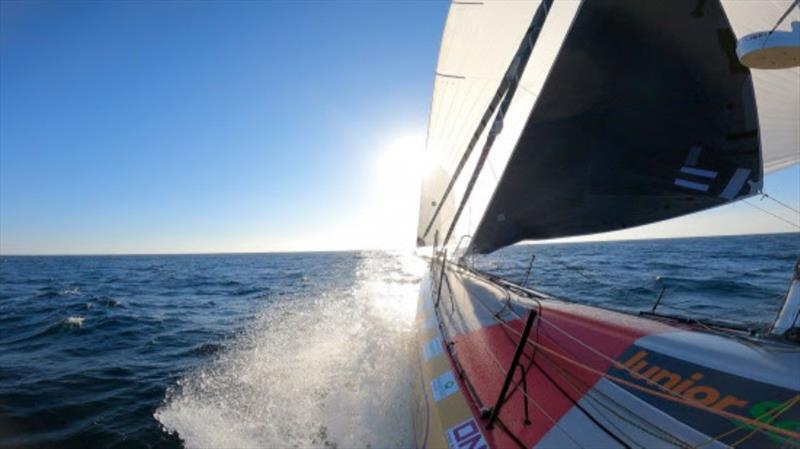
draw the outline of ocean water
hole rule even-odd
[[[408,356],[419,281],[426,264],[413,254],[389,252],[158,256],[0,257],[0,447],[232,447],[397,448],[413,446],[409,407],[411,369]],[[719,319],[760,327],[772,321],[789,282],[794,261],[800,254],[800,234],[649,241],[514,246],[475,260],[475,267],[522,283],[532,254],[536,255],[527,285],[572,300],[629,311],[648,310],[662,287],[667,287],[658,311]]]

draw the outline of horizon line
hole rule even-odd
[[[400,248],[394,248],[361,248],[339,249],[301,250],[236,251],[230,252],[226,251],[212,252],[203,251],[193,252],[173,252],[111,253],[29,253],[5,254],[0,252],[0,257],[116,257],[139,256],[199,256],[285,254],[343,253],[348,252],[383,251],[414,251],[420,247]],[[714,238],[752,236],[781,235],[788,234],[800,234],[800,231],[778,231],[765,233],[761,232],[736,234],[720,234],[685,236],[632,238],[620,239],[573,241],[555,241],[567,238],[579,238],[585,236],[565,237],[554,239],[537,241],[533,240],[524,240],[511,245],[528,245],[551,244],[566,245],[586,243],[613,243],[635,241],[674,240],[697,238]]]

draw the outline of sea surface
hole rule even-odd
[[[28,257],[0,256],[0,447],[197,447],[398,448],[414,446],[409,409],[410,385],[409,349],[419,284],[426,262],[409,252],[342,252],[328,253],[135,256]],[[523,283],[532,255],[536,255],[526,285],[566,299],[627,311],[649,310],[662,287],[666,288],[658,310],[662,312],[728,321],[758,328],[772,322],[791,278],[792,266],[800,254],[800,234],[573,244],[518,245],[475,259],[475,267]]]

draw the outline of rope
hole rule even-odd
[[[573,365],[614,382],[656,397],[694,408],[726,418],[743,422],[749,424],[762,431],[770,431],[789,438],[800,439],[800,433],[781,428],[749,418],[743,416],[738,414],[712,408],[693,400],[688,399],[677,393],[670,391],[671,394],[664,393],[645,387],[596,369],[557,352],[537,342],[533,342],[529,338],[527,343],[545,352],[561,359]],[[508,327],[510,331],[520,336],[520,333],[504,322],[498,321],[502,325]],[[621,363],[614,361],[615,366],[620,367]],[[632,374],[631,370],[625,370]],[[660,388],[665,388],[657,384]]]
[[[799,225],[784,218],[767,210],[756,205],[750,202],[745,199],[741,201],[744,203],[778,219],[800,230],[800,225]]]
[[[771,200],[778,204],[799,215],[800,215],[800,210],[796,209],[789,205],[771,196],[764,192],[761,193],[762,197],[762,198],[766,198]]]
[[[592,421],[602,430],[622,445],[626,447],[630,447],[627,443],[623,441],[598,422],[590,413],[581,406],[569,395],[535,362],[534,358],[538,352],[535,346],[531,358],[531,364],[535,364],[541,373],[568,399],[576,406]],[[590,398],[603,406],[620,419],[645,432],[656,438],[674,445],[688,448],[690,446],[673,435],[669,435],[669,439],[665,438],[650,431],[613,411],[599,400],[593,397],[589,394]],[[620,433],[629,439],[633,444],[637,444],[631,437],[621,430],[606,416],[599,410],[596,412],[601,416]],[[510,331],[521,337],[521,335],[501,320],[494,314],[495,320],[502,325],[506,331]],[[476,297],[476,303],[480,304],[488,313],[492,313],[488,306]],[[558,369],[564,378],[565,372],[554,364],[549,358],[545,356],[545,360]],[[543,319],[540,301],[535,300],[539,308],[538,316],[540,320]],[[539,329],[541,326],[537,325],[536,330],[536,339],[539,340]],[[579,394],[580,392],[573,383],[565,379]],[[509,308],[513,314],[520,318],[520,316],[513,308]],[[618,406],[620,405],[609,398],[607,398]],[[651,427],[660,430],[659,428],[650,424]],[[514,342],[509,335],[509,341]],[[632,414],[631,410],[625,409],[630,413]],[[523,391],[523,395],[528,396]]]
[[[549,419],[552,424],[558,429],[571,441],[579,448],[583,448],[567,431],[562,428],[559,421],[557,421],[535,400],[522,390],[522,394],[528,398],[545,417]],[[498,367],[499,371],[506,375],[507,371],[503,367],[492,351],[488,351],[492,359]]]
[[[800,395],[796,395],[785,402],[779,407],[774,408],[755,418],[756,420],[760,421],[765,418],[774,413],[774,415],[766,422],[770,423],[779,416],[800,401]],[[693,447],[693,449],[699,449],[717,440],[718,441],[725,437],[734,434],[745,427],[740,426],[735,426],[735,427],[709,439],[702,443]],[[758,430],[754,428],[748,435],[734,443],[730,446],[735,447],[751,437]]]
[[[627,449],[631,449],[628,443],[612,432],[601,423],[581,405],[573,398],[568,394],[535,362],[534,358],[536,354],[536,349],[534,346],[534,353],[530,359],[532,364],[536,365],[539,370],[551,383],[566,398],[600,429],[621,445]],[[496,315],[498,314],[493,314],[489,307],[479,299],[475,302],[485,309],[492,316],[494,320],[501,324],[505,329],[515,333],[520,339],[523,335],[509,326]],[[524,390],[520,393],[532,402],[533,400]],[[499,367],[501,365],[494,355],[492,351],[489,351]],[[512,393],[517,391],[520,383],[518,382]],[[537,318],[541,318],[541,314],[537,314]],[[523,376],[527,376],[527,372],[523,372]],[[537,339],[539,326],[537,324]],[[516,312],[512,312],[516,315],[519,316]],[[530,338],[525,341],[530,342]],[[509,371],[503,371],[507,374]],[[541,308],[538,310],[541,312]]]
[[[482,272],[462,266],[456,265],[457,269],[451,268],[451,270],[457,271],[462,274],[483,281],[488,280],[500,290],[507,290],[513,292],[526,298],[537,302],[540,308],[542,308],[538,298],[545,299],[559,300],[574,303],[578,303],[576,301],[550,296],[542,292],[520,287],[494,275]],[[682,323],[690,325],[694,325],[702,328],[707,332],[726,337],[735,339],[741,343],[755,348],[759,347],[758,345],[747,338],[737,333],[737,329],[732,329],[723,324],[712,323],[713,328],[701,320],[686,318]],[[800,348],[787,348],[775,347],[770,350],[776,352],[780,352],[795,353],[800,352]],[[680,317],[660,316],[656,316],[649,319],[665,318],[670,320],[675,319],[681,319]],[[619,313],[632,314],[623,310],[607,309]],[[774,298],[779,300],[784,298],[785,294],[782,293]],[[603,308],[602,306],[593,305],[590,307]],[[637,373],[629,373],[635,377]],[[618,290],[624,293],[624,290],[620,289]],[[601,281],[596,282],[603,284]]]
[[[585,397],[594,401],[600,406],[604,408],[621,420],[654,437],[671,444],[689,449],[691,446],[677,437],[661,430],[659,427],[643,420],[641,425],[615,411],[607,404],[603,404],[603,401],[595,397],[590,387],[584,384],[587,389]],[[581,392],[577,385],[568,379],[571,377],[575,378],[554,363],[550,358],[545,356],[544,358],[550,365],[554,369],[559,372],[559,374],[579,395]],[[634,417],[638,417],[629,409],[621,405],[611,398],[599,391],[597,396],[602,396],[606,402],[612,402],[618,407],[625,410]],[[614,425],[608,418],[598,411],[599,414],[608,420],[610,424]],[[619,432],[626,436],[633,441],[633,439],[617,428]],[[664,435],[659,435],[654,431],[662,431]],[[649,426],[650,430],[644,427]],[[577,382],[581,381],[573,379]]]
[[[477,404],[479,409],[483,407],[483,403],[477,393],[472,387],[467,375],[461,366],[453,349],[452,351],[448,343],[448,352],[452,357],[460,372],[460,376],[464,379],[474,402]],[[554,419],[539,403],[529,396],[526,392],[522,391],[522,394],[529,399],[544,416],[550,420],[554,427],[561,431],[564,435],[578,447],[583,448],[567,431],[563,429],[559,422]],[[483,353],[488,355],[495,363],[504,376],[507,375],[507,372],[502,366],[493,351],[486,347],[481,347]],[[445,339],[449,340],[447,331],[444,328],[444,322],[441,316],[437,315],[439,322],[439,326]],[[512,393],[518,389],[519,381],[514,387]],[[445,279],[450,278],[446,274]],[[508,433],[510,433],[507,429],[503,429]],[[495,317],[495,320],[502,321]]]
[[[789,438],[800,439],[800,433],[783,429],[764,423],[733,413],[722,410],[713,409],[698,402],[687,399],[682,396],[677,397],[656,391],[639,385],[593,368],[578,361],[558,353],[535,342],[528,341],[529,343],[550,354],[587,371],[598,375],[612,381],[643,392],[647,394],[694,408],[713,414],[730,419],[741,421],[756,427],[760,430],[770,431],[785,436]]]
[[[789,14],[794,7],[795,6],[796,6],[800,7],[800,0],[795,0],[787,9],[784,13],[779,19],[769,33],[770,35],[774,33],[774,32],[777,28]]]
[[[788,410],[796,403],[800,400],[800,395],[796,395],[791,401],[789,401],[783,405],[780,411],[769,418],[768,422],[771,423],[779,416],[784,412]],[[736,447],[753,436],[757,431],[757,429],[753,429],[751,432],[735,442],[730,446]]]

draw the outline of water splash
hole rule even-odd
[[[64,320],[64,324],[71,326],[78,327],[82,327],[84,322],[85,318],[80,316],[70,316]]]
[[[423,268],[420,261],[412,256],[386,255],[361,260],[353,287],[327,292],[317,297],[300,296],[275,303],[260,314],[244,334],[212,364],[186,376],[168,394],[165,404],[156,411],[155,416],[167,430],[177,432],[188,447],[366,447],[397,448],[413,446],[413,432],[410,414],[411,380],[408,354],[417,292],[417,281]]]

